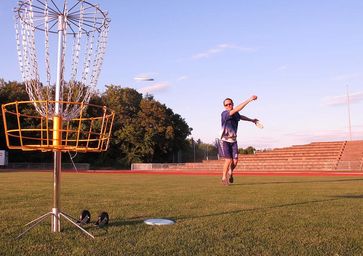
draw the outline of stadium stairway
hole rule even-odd
[[[359,141],[347,141],[345,145],[345,147],[339,160],[337,164],[336,170],[339,171],[363,171],[363,141],[361,140]]]
[[[363,163],[363,140],[357,141],[345,141],[323,142],[315,142],[304,145],[295,145],[291,147],[279,148],[264,152],[258,152],[252,155],[239,155],[239,163],[235,171],[239,172],[265,172],[272,171],[281,172],[288,171],[301,172],[305,171],[330,172],[334,171],[351,172],[362,171]],[[224,162],[221,158],[220,160],[206,160],[200,163],[141,164],[133,164],[132,169],[135,170],[178,171],[187,172],[221,172]]]

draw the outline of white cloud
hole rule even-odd
[[[199,59],[208,58],[212,56],[230,49],[233,50],[235,50],[241,52],[253,52],[257,50],[253,48],[251,48],[238,46],[238,45],[229,44],[223,43],[225,44],[220,44],[214,47],[207,50],[193,55],[192,58],[193,59]]]
[[[322,130],[317,130],[309,129],[286,133],[280,133],[272,135],[268,135],[249,139],[250,138],[243,139],[239,144],[240,147],[246,147],[251,145],[257,149],[279,148],[286,147],[290,147],[294,145],[305,145],[314,142],[344,141],[351,139],[348,127],[344,128],[344,127],[340,129]],[[358,125],[352,125],[352,140],[363,140],[363,123]]]
[[[184,75],[179,77],[176,79],[179,81],[187,80],[188,78],[188,76]]]
[[[285,134],[284,137],[291,140],[296,142],[297,143],[302,144],[300,143],[307,144],[313,142],[337,141],[340,141],[349,140],[350,135],[347,127],[346,129],[324,130],[302,131],[293,133]],[[363,131],[361,129],[362,125],[354,125],[356,126],[352,126],[352,139],[354,140],[358,140],[362,139],[363,135]]]
[[[156,83],[149,86],[138,89],[138,92],[143,93],[141,94],[153,93],[155,92],[164,90],[171,86],[171,84],[167,82],[159,82],[161,83]]]
[[[306,131],[296,132],[285,134],[286,138],[287,137],[293,138],[296,141],[303,141],[307,143],[323,141],[331,141],[342,140],[346,140],[347,138],[348,131],[340,130],[330,130],[320,131],[316,130],[318,131]]]
[[[287,68],[287,65],[282,65],[278,67],[277,70],[278,71],[282,71],[287,70],[288,66]]]
[[[347,80],[356,79],[362,77],[362,74],[360,73],[352,73],[350,74],[344,74],[338,75],[332,78],[332,80],[339,81],[344,81],[346,82]]]
[[[348,100],[348,99],[347,95],[343,95],[339,96],[331,96],[327,97],[322,100],[323,104],[323,105],[332,106],[344,105],[347,104]],[[352,103],[357,103],[363,101],[363,92],[357,92],[353,93],[350,93],[349,96],[349,102]]]

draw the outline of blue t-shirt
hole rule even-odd
[[[231,116],[230,117],[229,112],[230,111],[226,110],[222,112],[221,117],[222,132],[221,139],[227,141],[231,142],[235,142],[237,137],[238,122],[241,120],[241,117],[239,113],[237,112]]]

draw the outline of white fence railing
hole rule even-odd
[[[53,163],[27,163],[20,162],[16,163],[10,163],[5,167],[8,169],[18,169],[45,170],[53,170],[54,166]],[[88,163],[75,163],[75,165],[78,171],[86,171],[90,169],[90,164]],[[62,169],[65,170],[75,170],[74,165],[71,163],[62,163]]]

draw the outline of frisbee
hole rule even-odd
[[[149,77],[134,77],[134,80],[139,81],[154,81],[154,79]]]
[[[144,221],[145,224],[150,225],[158,225],[156,226],[163,225],[170,225],[175,224],[175,222],[171,220],[167,219],[148,219]]]

